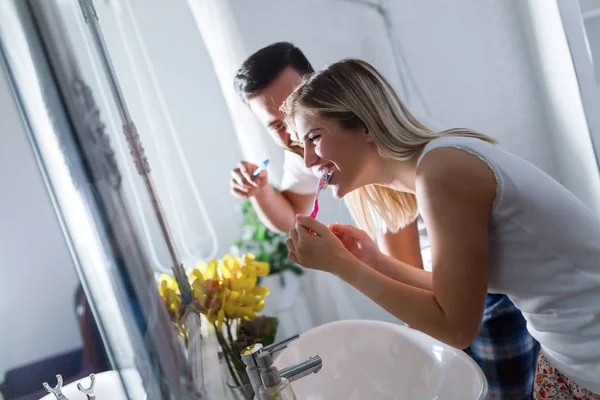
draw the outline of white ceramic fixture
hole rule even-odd
[[[405,326],[385,322],[364,320],[351,320],[329,323],[313,329],[303,334],[276,357],[274,364],[280,369],[303,361],[311,356],[320,355],[323,363],[321,371],[293,382],[292,387],[300,400],[328,400],[333,399],[356,400],[484,400],[487,395],[487,382],[479,366],[462,351],[451,347],[425,334]]]

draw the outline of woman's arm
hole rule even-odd
[[[429,291],[433,291],[433,278],[432,273],[421,268],[418,268],[396,259],[393,257],[380,253],[375,263],[371,267],[380,273],[394,280],[402,283]]]
[[[379,238],[378,242],[378,246],[381,252],[377,258],[373,267],[381,273],[397,281],[430,291],[433,290],[432,277],[430,272],[423,270],[423,264],[420,245],[417,220],[394,233],[388,231]]]
[[[396,232],[386,232],[378,238],[378,246],[382,253],[392,257],[397,260],[417,268],[423,269],[423,264],[420,245],[417,219],[415,221]]]
[[[332,272],[355,287],[405,323],[455,347],[464,348],[471,344],[480,327],[487,291],[488,263],[489,218],[496,191],[496,180],[488,166],[476,157],[461,150],[450,148],[441,148],[432,151],[425,156],[419,168],[416,192],[427,228],[432,250],[433,269],[432,292],[396,281],[373,270],[348,254],[340,260],[338,265],[332,265]]]
[[[364,264],[397,281],[432,291],[432,278],[431,273],[407,263],[406,260],[418,258],[420,263],[420,248],[418,244],[418,236],[416,241],[410,241],[411,234],[407,235],[405,229],[416,228],[412,226],[407,227],[397,233],[386,235],[388,250],[394,256],[389,256],[382,253],[378,246],[366,232],[352,225],[331,224],[329,229],[350,253]],[[409,241],[405,242],[408,236]]]

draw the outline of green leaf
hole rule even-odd
[[[257,231],[257,240],[262,241],[264,241],[266,236],[267,228],[263,226],[260,226]]]
[[[301,275],[304,273],[303,269],[294,264],[287,258],[288,250],[285,241],[288,235],[273,232],[268,229],[260,220],[254,210],[250,201],[245,201],[240,208],[242,215],[242,224],[239,237],[234,240],[232,244],[232,248],[237,247],[240,253],[251,253],[255,255],[257,260],[270,263],[270,271],[269,275],[280,273],[286,270],[290,270],[297,275]]]

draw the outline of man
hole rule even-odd
[[[267,227],[277,232],[287,232],[294,227],[296,214],[309,214],[318,179],[304,164],[302,149],[291,140],[282,121],[283,116],[279,109],[283,102],[301,81],[303,76],[314,71],[302,52],[291,43],[281,42],[263,48],[248,58],[240,68],[235,78],[235,86],[238,93],[266,128],[274,141],[284,150],[284,172],[280,190],[276,190],[268,184],[266,170],[257,177],[251,176],[258,166],[243,160],[232,172],[231,189],[233,194],[240,199],[250,199],[259,217]],[[487,377],[490,390],[490,399],[520,399],[531,398],[535,368],[539,346],[526,330],[525,322],[519,310],[504,295],[488,295],[483,323],[477,338],[466,352],[479,363]],[[428,244],[425,230],[415,222],[396,233],[387,233],[378,239],[378,245],[383,252],[417,268],[423,268],[422,250],[427,256]],[[435,128],[435,123],[419,117],[426,125]]]

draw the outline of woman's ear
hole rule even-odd
[[[364,127],[366,128],[362,128],[363,130],[363,134],[368,144],[369,143],[373,143],[374,141],[373,135],[372,135],[368,129],[368,128]]]

